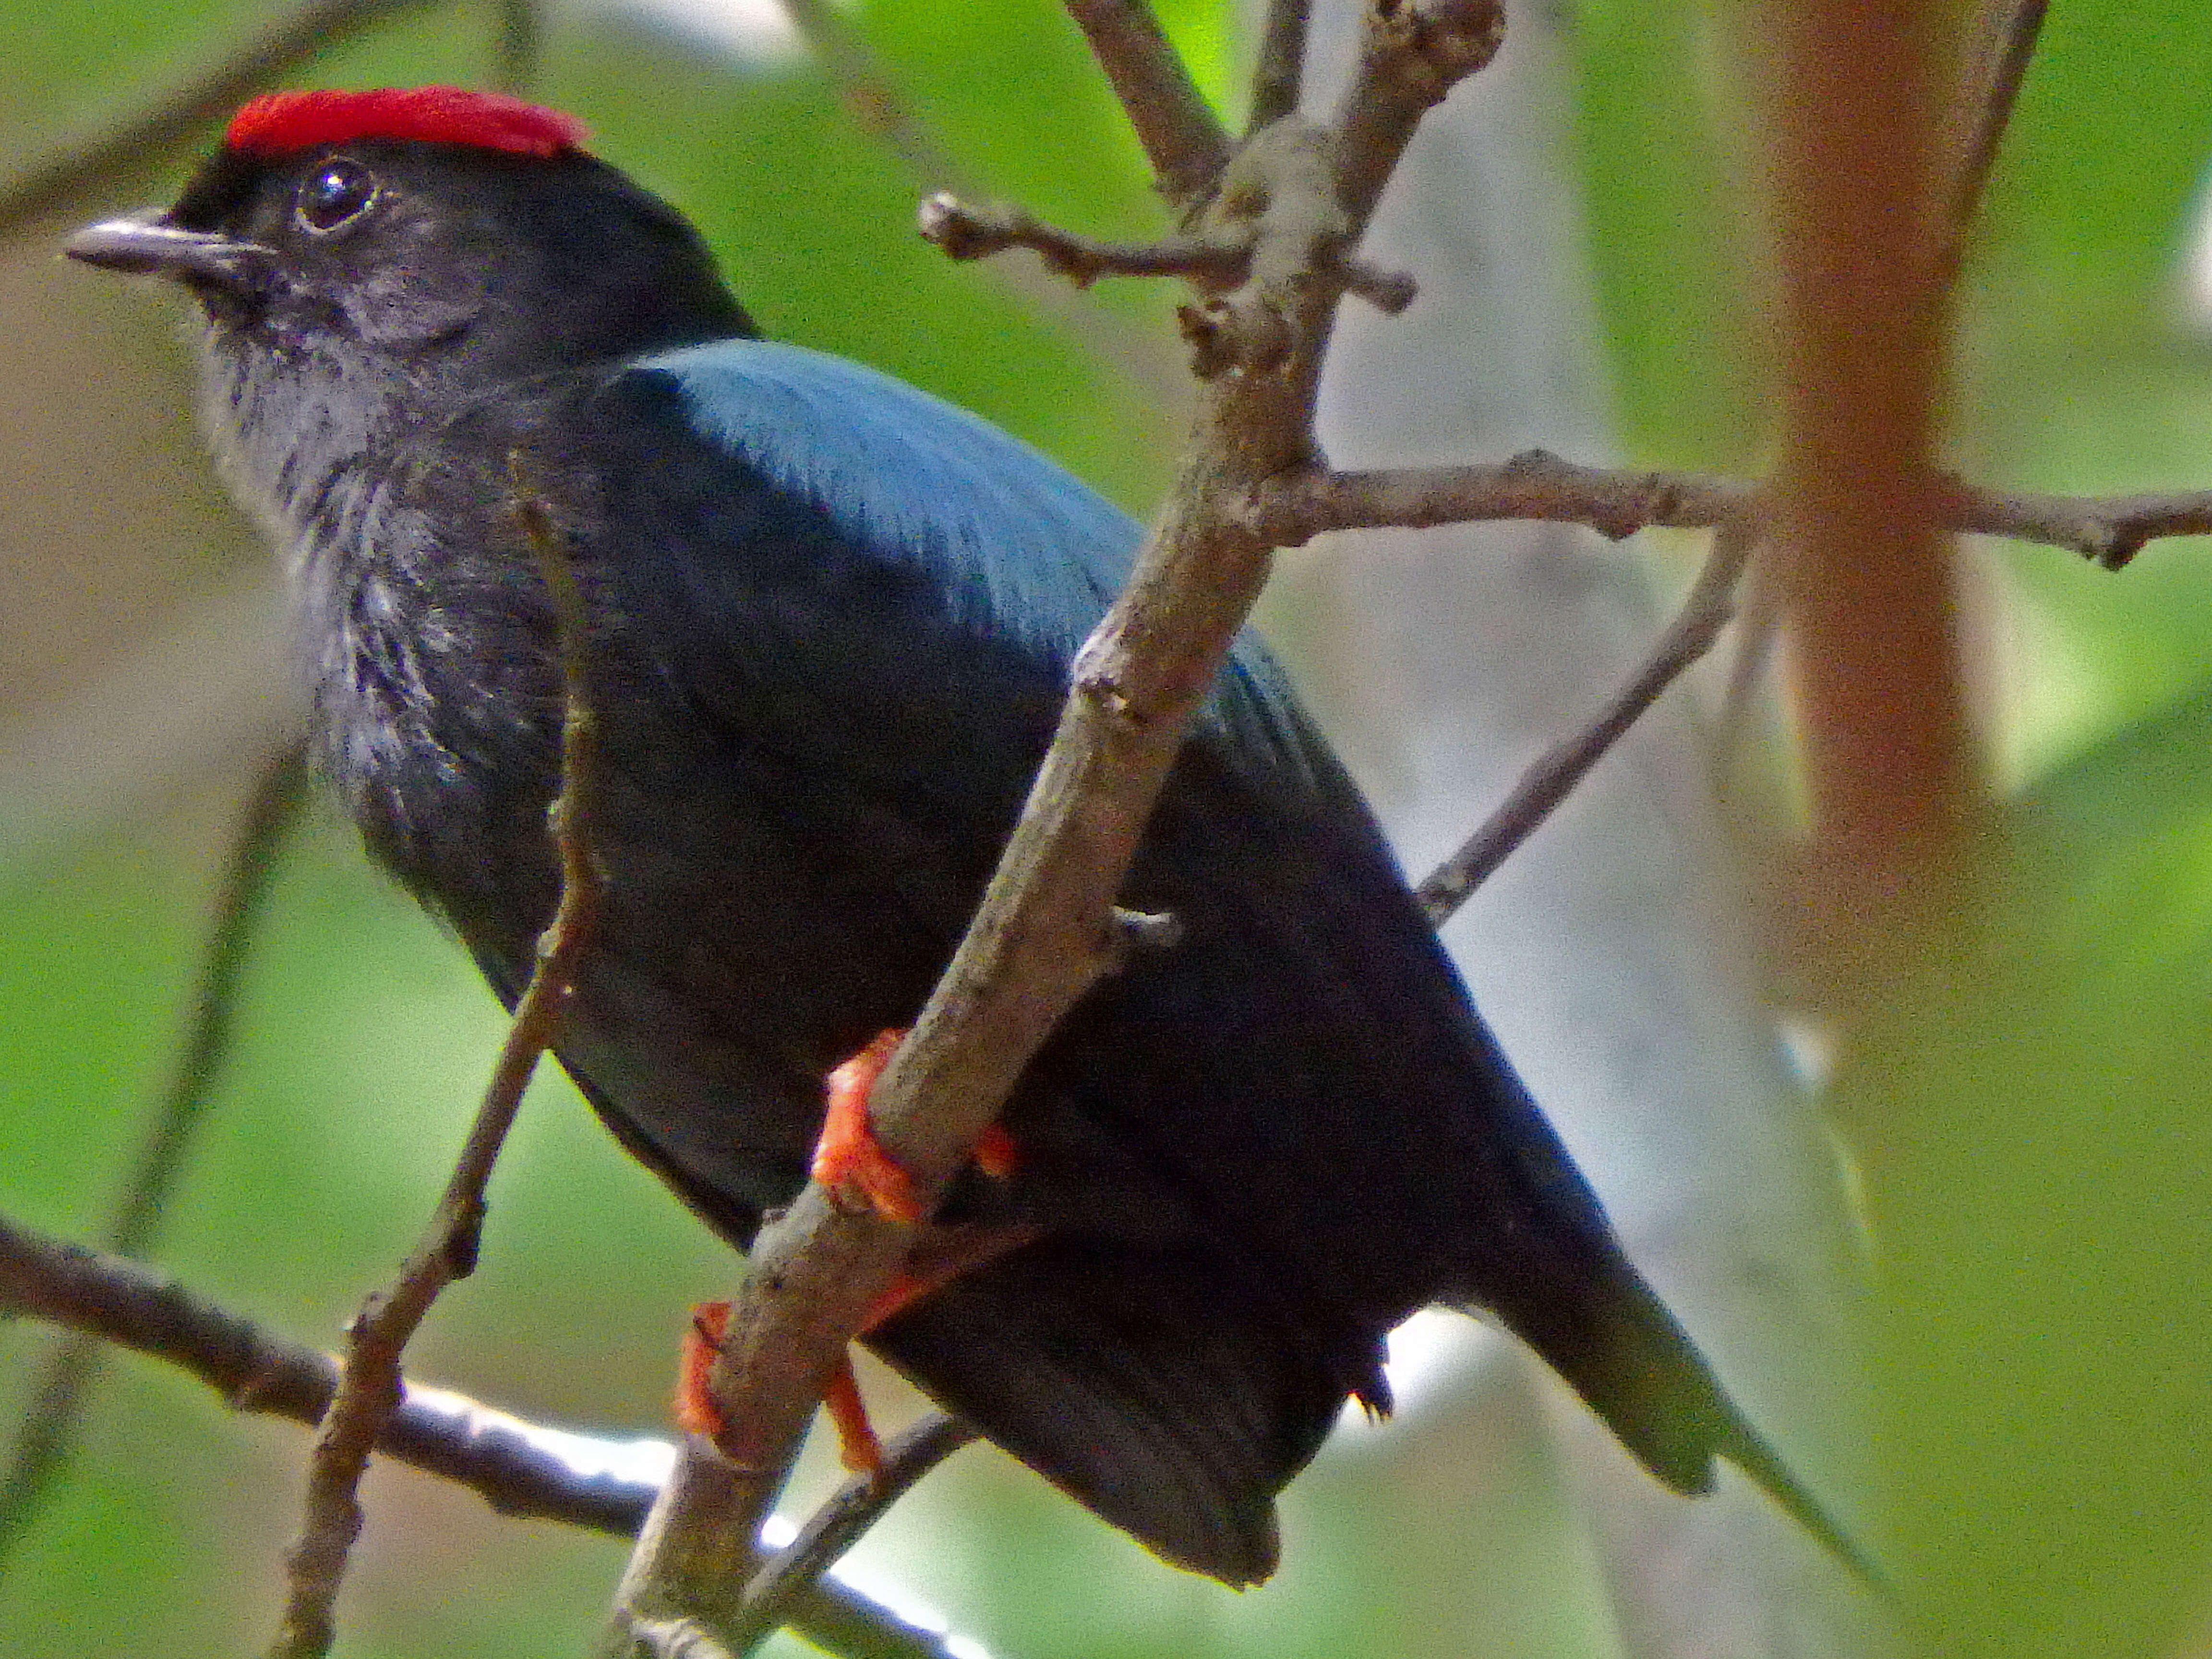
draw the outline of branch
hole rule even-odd
[[[1648,527],[1706,530],[1759,515],[1765,485],[1707,475],[1585,466],[1534,448],[1498,464],[1351,471],[1303,471],[1267,480],[1248,494],[1243,509],[1255,532],[1285,547],[1328,532],[1382,528],[1422,528],[1461,522],[1530,520],[1582,524],[1616,540]],[[2069,549],[2109,569],[2121,569],[2152,539],[2212,533],[2212,491],[2150,492],[2096,497],[1996,490],[1947,477],[1936,510],[1946,528]]]
[[[1594,766],[1670,685],[1710,651],[1735,611],[1735,592],[1758,544],[1757,531],[1748,520],[1730,520],[1716,531],[1714,546],[1679,612],[1643,662],[1586,728],[1552,748],[1527,770],[1499,807],[1470,838],[1421,883],[1415,894],[1431,923],[1441,927],[1483,881],[1547,818]]]
[[[1583,524],[1616,541],[1650,526],[1705,529],[1757,512],[1760,491],[1756,484],[1708,476],[1592,467],[1570,462],[1541,449],[1530,449],[1498,464],[1345,471],[1309,469],[1267,480],[1244,503],[1255,530],[1282,546],[1297,545],[1324,532],[1393,527],[1423,528],[1462,522],[1532,520]]]
[[[1228,287],[1241,280],[1249,260],[1249,246],[1227,240],[1198,234],[1174,236],[1141,244],[1101,241],[1049,226],[1018,208],[981,208],[965,205],[950,193],[937,192],[924,199],[918,211],[918,228],[923,239],[955,260],[975,260],[1020,246],[1033,249],[1052,271],[1083,289],[1102,276],[1179,276],[1207,291]]]
[[[1237,508],[1267,479],[1311,465],[1313,396],[1343,280],[1340,252],[1354,245],[1412,120],[1368,124],[1351,198],[1339,162],[1345,137],[1288,118],[1273,124],[1237,153],[1194,229],[1251,240],[1250,272],[1239,288],[1185,313],[1218,346],[1185,466],[1121,597],[1078,654],[1061,724],[980,911],[912,1032],[871,1093],[875,1136],[913,1178],[925,1211],[965,1164],[1036,1048],[1116,954],[1115,895],[1189,720],[1207,693],[1269,569],[1273,546]],[[913,1231],[872,1212],[848,1212],[813,1182],[756,1239],[745,1292],[735,1303],[708,1382],[721,1417],[749,1449],[743,1468],[688,1444],[623,1583],[605,1650],[634,1653],[637,1622],[692,1618],[719,1632],[736,1620],[752,1539],[842,1352],[908,1255]],[[1497,40],[1498,14],[1492,0],[1437,0],[1370,15],[1370,28],[1389,33],[1418,12],[1423,40]],[[1432,78],[1454,63],[1472,70],[1484,54],[1459,50],[1424,61]],[[1085,11],[1127,18],[1128,8],[1087,0]],[[1404,55],[1376,49],[1370,65],[1401,63]],[[1425,83],[1422,109],[1443,88]]]
[[[1161,194],[1179,216],[1187,217],[1215,187],[1230,160],[1230,141],[1144,0],[1065,0],[1068,12],[1085,35],[1128,117],[1154,170]]]
[[[203,126],[228,114],[249,94],[331,46],[374,25],[428,5],[430,0],[317,0],[233,46],[228,51],[147,97],[138,112],[82,133],[60,144],[53,153],[0,180],[0,237],[10,234],[28,220],[75,202],[149,156],[190,138]]]
[[[317,1659],[334,1640],[333,1607],[351,1547],[362,1525],[357,1487],[385,1422],[402,1401],[400,1364],[405,1346],[443,1288],[474,1270],[483,1214],[485,1186],[537,1062],[549,1048],[598,910],[601,883],[590,846],[590,814],[596,771],[598,731],[587,702],[587,619],[580,591],[544,505],[520,492],[514,515],[538,556],[557,623],[564,705],[561,788],[550,813],[561,868],[561,896],[469,1135],[428,1230],[387,1292],[370,1296],[349,1328],[339,1386],[316,1439],[301,1537],[288,1554],[289,1596],[270,1659]]]
[[[302,745],[289,740],[261,767],[232,840],[212,908],[213,921],[191,1004],[191,1018],[175,1070],[106,1232],[110,1248],[125,1257],[143,1256],[152,1246],[195,1131],[204,1118],[234,1032],[238,992],[250,941],[263,912],[277,849],[304,802],[306,771]],[[91,1336],[78,1334],[58,1343],[33,1389],[4,1481],[0,1481],[0,1564],[26,1531],[53,1479],[70,1456],[87,1392],[100,1373],[98,1345]]]
[[[320,1422],[337,1389],[339,1367],[332,1355],[284,1339],[196,1295],[168,1276],[133,1261],[53,1238],[0,1218],[0,1311],[33,1317],[150,1357],[195,1377],[239,1412],[283,1418],[311,1427]],[[658,1489],[658,1484],[617,1472],[639,1462],[640,1442],[608,1442],[532,1424],[448,1390],[410,1385],[378,1435],[375,1449],[399,1462],[472,1491],[501,1516],[549,1520],[622,1537],[635,1534]],[[942,1642],[844,1585],[816,1583],[789,1611],[790,1624],[819,1646],[857,1659],[945,1659]]]
[[[1251,82],[1250,105],[1246,131],[1248,137],[1276,119],[1297,112],[1302,94],[1305,50],[1310,30],[1310,0],[1269,0]]]
[[[2046,0],[1979,0],[1966,41],[1959,80],[1939,136],[1934,172],[1947,186],[1931,193],[1930,210],[1936,220],[1929,232],[1936,289],[1946,293],[1954,289],[1972,232],[2046,9]],[[1745,728],[1752,698],[1766,666],[1782,621],[1771,582],[1741,634],[1723,698],[1714,750],[1719,766],[1727,767]]]
[[[975,208],[941,191],[925,199],[918,212],[918,229],[922,237],[955,260],[974,260],[1020,246],[1034,249],[1050,270],[1082,289],[1103,276],[1179,276],[1204,293],[1221,292],[1246,279],[1251,248],[1249,241],[1191,234],[1136,244],[1096,240],[1046,224],[1018,208]],[[1346,288],[1387,314],[1399,314],[1417,294],[1412,277],[1401,273],[1382,271],[1351,255],[1337,260]]]
[[[236,1410],[314,1425],[321,1421],[337,1387],[338,1364],[330,1354],[279,1337],[190,1291],[172,1278],[134,1261],[55,1239],[0,1218],[0,1306],[155,1358],[197,1377]],[[634,1534],[657,1487],[607,1473],[589,1474],[551,1449],[548,1432],[444,1390],[411,1388],[380,1432],[376,1446],[398,1462],[473,1490],[501,1515],[548,1519],[622,1536]]]
[[[2080,497],[2026,492],[1990,492],[1956,480],[1948,480],[1949,500],[1942,506],[1950,529],[2068,548],[2109,570],[2123,569],[2151,539],[2212,533],[2212,491],[2135,494],[2100,497]]]
[[[981,192],[976,180],[930,130],[886,64],[840,7],[824,0],[781,0],[791,22],[818,60],[839,100],[860,126],[895,155],[926,194]],[[1155,332],[1133,327],[1099,307],[1073,304],[1062,289],[1022,267],[1000,267],[1000,278],[1018,299],[1066,331],[1100,361],[1125,375],[1152,403],[1169,403],[1182,389]]]
[[[1589,727],[1546,753],[1474,836],[1420,884],[1417,896],[1439,926],[1554,809],[1662,690],[1709,650],[1733,611],[1733,593],[1759,532],[1764,487],[1713,477],[1584,467],[1535,449],[1497,465],[1339,473],[1310,469],[1267,481],[1247,498],[1244,510],[1258,532],[1285,546],[1328,531],[1433,526],[1475,520],[1534,520],[1584,524],[1616,540],[1650,526],[1717,529],[1716,547],[1681,612],[1642,665]],[[2090,498],[1988,491],[1950,478],[1940,507],[1947,528],[2068,547],[2112,570],[2124,567],[2151,538],[2212,532],[2212,491]],[[1730,682],[1726,725],[1735,727],[1769,630],[1758,629]]]
[[[1947,90],[1936,62],[1938,8],[1897,8],[1885,0],[1822,0],[1771,7],[1774,237],[1782,392],[1775,485],[1774,578],[1791,645],[1792,692],[1820,884],[1841,916],[1870,917],[1882,894],[1922,891],[1920,876],[1966,841],[1989,802],[1967,703],[1953,562],[1942,529],[1945,489],[1932,458],[1943,379],[1943,295],[1930,262],[1929,231],[1949,201],[1954,181],[1941,175],[1936,104]]]
[[[746,1653],[788,1620],[792,1610],[888,1509],[931,1469],[977,1437],[973,1428],[945,1413],[933,1412],[884,1447],[880,1467],[872,1473],[853,1476],[811,1518],[788,1546],[761,1569],[744,1592],[744,1617],[730,1633],[732,1647]]]
[[[1506,15],[1502,3],[1419,3],[1414,0],[1373,0],[1367,11],[1359,62],[1336,112],[1336,163],[1340,201],[1349,219],[1363,229],[1420,118],[1460,81],[1486,67],[1502,45]]]

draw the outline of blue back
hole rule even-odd
[[[1077,651],[1126,580],[1143,532],[1137,522],[1048,458],[971,413],[861,364],[804,348],[758,339],[727,339],[646,358],[637,367],[674,381],[697,433],[775,487],[825,514],[841,535],[879,561],[911,566],[936,589],[955,619],[976,633],[1015,644],[1063,685]],[[1237,639],[1221,689],[1202,715],[1202,730],[1221,740],[1224,758],[1251,782],[1308,797],[1329,817],[1372,835],[1366,809],[1257,635],[1248,630]]]

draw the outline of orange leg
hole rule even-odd
[[[861,1328],[864,1334],[944,1286],[962,1273],[1036,1239],[1040,1230],[1024,1225],[988,1230],[979,1227],[939,1229],[918,1249],[914,1262],[872,1303]],[[680,1429],[710,1438],[736,1462],[745,1462],[741,1448],[729,1443],[726,1424],[708,1389],[708,1375],[726,1330],[732,1304],[716,1301],[696,1307],[684,1340],[674,1412]],[[849,1360],[830,1379],[823,1401],[840,1439],[842,1462],[858,1473],[880,1467],[880,1444],[870,1425]]]
[[[848,1352],[830,1379],[822,1401],[838,1437],[842,1462],[848,1470],[873,1478],[880,1474],[883,1460],[881,1444],[871,1425]]]
[[[878,1144],[868,1120],[868,1095],[905,1033],[888,1030],[829,1075],[825,1119],[812,1161],[812,1176],[846,1201],[867,1204],[889,1218],[919,1226],[926,1218],[908,1176]],[[917,1249],[915,1262],[872,1304],[861,1329],[872,1329],[965,1271],[1036,1237],[1036,1230],[1025,1226],[990,1230],[959,1227],[937,1230]],[[730,1304],[717,1302],[699,1305],[684,1340],[675,1407],[679,1428],[709,1438],[735,1458],[740,1451],[728,1443],[728,1425],[711,1397],[707,1378],[728,1325]],[[842,1462],[856,1473],[874,1473],[881,1468],[881,1445],[871,1425],[848,1358],[830,1377],[823,1402],[839,1437]],[[977,1166],[994,1178],[1007,1177],[1016,1165],[1016,1142],[996,1124],[986,1132],[975,1152]]]

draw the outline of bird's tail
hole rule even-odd
[[[1773,1447],[1731,1401],[1688,1335],[1626,1260],[1607,1239],[1596,1253],[1605,1259],[1544,1283],[1528,1282],[1508,1306],[1492,1302],[1491,1310],[1570,1383],[1644,1466],[1667,1486],[1689,1496],[1711,1492],[1717,1458],[1734,1463],[1794,1520],[1871,1589],[1885,1589],[1885,1579],[1875,1562],[1790,1470]]]

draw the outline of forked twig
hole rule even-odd
[[[1420,112],[1495,51],[1503,22],[1495,0],[1418,0],[1370,12],[1370,43],[1355,83],[1389,111],[1368,119],[1357,93],[1346,112],[1357,131],[1278,120],[1237,152],[1194,228],[1252,235],[1251,270],[1239,288],[1185,313],[1211,337],[1194,448],[1123,593],[1077,655],[1060,725],[980,910],[927,1006],[869,1097],[875,1138],[910,1176],[925,1209],[963,1165],[1037,1047],[1115,956],[1115,896],[1180,743],[1267,574],[1271,546],[1238,510],[1262,481],[1311,463],[1313,393],[1346,273],[1343,264]],[[760,1510],[774,1494],[848,1341],[911,1251],[911,1231],[877,1213],[844,1209],[816,1182],[757,1237],[744,1292],[735,1300],[708,1381],[712,1398],[750,1453],[743,1468],[690,1446],[653,1513],[622,1587],[603,1651],[633,1654],[646,1626],[692,1618],[720,1632],[736,1614]],[[1081,9],[1127,21],[1141,9],[1109,0],[1089,0]]]
[[[1253,249],[1249,239],[1192,233],[1134,243],[1106,241],[1088,238],[1043,222],[1019,208],[972,206],[944,191],[927,197],[918,210],[918,228],[922,237],[954,260],[973,260],[1023,246],[1036,251],[1048,269],[1082,289],[1103,276],[1178,276],[1205,294],[1224,291],[1245,280]],[[1382,270],[1349,253],[1339,253],[1335,261],[1349,290],[1387,314],[1401,313],[1415,297],[1414,283],[1406,274]]]
[[[157,1359],[206,1384],[235,1411],[284,1419],[313,1428],[322,1419],[337,1388],[338,1361],[321,1350],[288,1340],[203,1297],[156,1269],[44,1235],[0,1217],[0,1313],[33,1318]],[[635,1443],[619,1445],[527,1422],[447,1389],[410,1386],[376,1441],[378,1453],[475,1492],[501,1515],[545,1519],[618,1536],[635,1535],[658,1489],[652,1482],[616,1472],[615,1462],[635,1452]],[[789,1626],[818,1646],[849,1659],[948,1659],[945,1640],[842,1583],[819,1580],[787,1611]]]
[[[1588,466],[1533,448],[1498,463],[1352,471],[1295,471],[1249,491],[1243,509],[1255,531],[1287,547],[1327,532],[1522,520],[1582,524],[1616,540],[1650,526],[1705,530],[1761,509],[1765,484],[1711,475]],[[2111,570],[2123,568],[2154,539],[2212,534],[2212,491],[2149,492],[2099,497],[1991,489],[1954,477],[1939,480],[1936,513],[1947,529],[2068,548]]]

